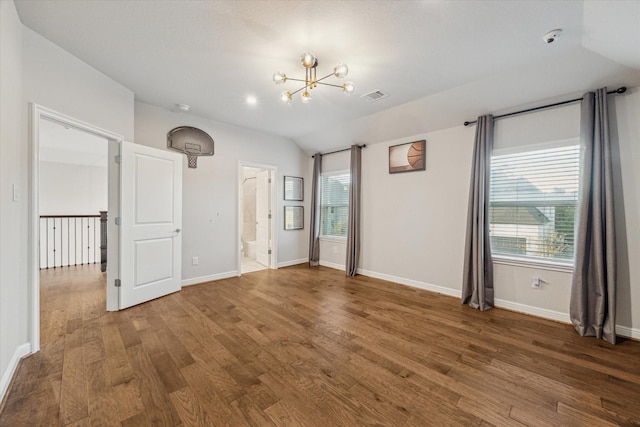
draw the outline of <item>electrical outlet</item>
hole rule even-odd
[[[195,257],[192,257],[192,265],[195,266],[199,264],[199,258],[197,256],[193,256]]]
[[[536,276],[535,276],[531,278],[531,287],[535,289],[541,289],[541,284],[542,282],[540,278]]]

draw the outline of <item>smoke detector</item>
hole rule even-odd
[[[550,31],[543,36],[543,40],[548,44],[554,43],[555,39],[559,37],[562,31],[562,29],[556,29]]]

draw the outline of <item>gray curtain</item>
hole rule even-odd
[[[361,209],[360,205],[361,191],[361,154],[362,148],[357,145],[351,145],[350,175],[351,180],[350,185],[350,193],[349,208],[346,262],[346,267],[345,271],[347,276],[355,276],[357,272],[360,248],[360,213]]]
[[[478,116],[476,128],[470,187],[464,259],[464,265],[462,291],[462,303],[483,311],[494,307],[493,268],[490,246],[489,231],[489,194],[490,166],[493,143],[493,115]]]
[[[309,257],[309,266],[318,266],[320,257],[320,245],[319,241],[320,229],[320,195],[321,197],[320,188],[320,177],[322,165],[322,156],[319,152],[314,155],[314,161],[312,181],[311,206],[310,219]]]
[[[583,167],[582,172],[577,224],[575,266],[572,283],[570,306],[570,318],[577,332],[582,336],[593,336],[604,339],[612,344],[616,343],[615,321],[616,317],[616,266],[613,185],[606,88],[584,94],[581,106],[581,126],[580,133]]]

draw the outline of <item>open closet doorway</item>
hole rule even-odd
[[[275,267],[274,219],[275,193],[275,167],[248,163],[241,163],[239,177],[239,222],[240,226],[239,235],[239,245],[240,249],[239,258],[239,274],[247,273]]]

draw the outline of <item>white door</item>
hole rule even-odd
[[[271,214],[270,209],[270,189],[271,185],[270,180],[271,171],[267,170],[258,172],[256,180],[256,260],[261,264],[270,268],[270,256],[269,252],[270,248],[270,218]]]
[[[120,301],[119,308],[123,309],[177,291],[181,289],[181,247],[182,207],[182,158],[180,154],[131,143],[123,142],[121,152],[121,183],[120,268]]]

